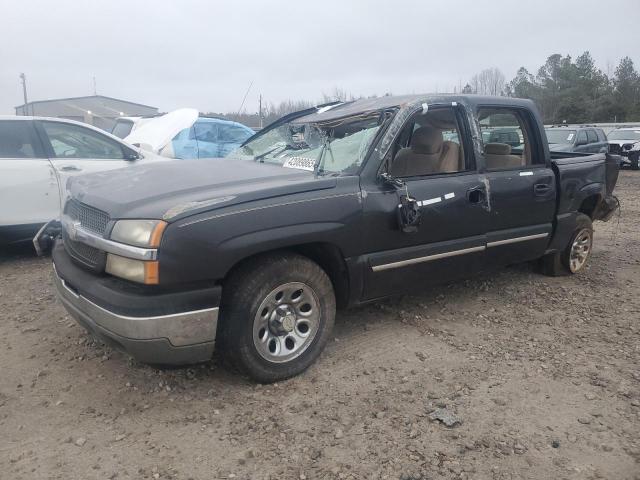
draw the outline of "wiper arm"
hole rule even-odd
[[[277,150],[283,148],[280,146],[278,146],[274,148],[257,156],[254,157],[254,161],[259,161],[263,162],[263,158]],[[285,145],[282,151],[284,151],[290,148],[292,148],[288,145]]]
[[[331,136],[327,135],[323,143],[319,154],[314,167],[315,173],[322,176],[325,172],[323,167],[324,163],[325,152],[328,151],[331,155],[333,161],[335,161],[332,150],[330,145],[331,141]]]

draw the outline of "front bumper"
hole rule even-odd
[[[54,264],[54,279],[60,300],[70,314],[81,325],[99,339],[116,348],[124,351],[143,363],[166,365],[191,364],[210,360],[214,349],[219,309],[220,287],[202,288],[185,292],[175,292],[153,295],[145,295],[144,291],[135,292],[136,287],[132,286],[133,293],[128,291],[125,284],[92,273],[74,264],[64,249],[61,241],[57,241],[52,253]],[[184,309],[187,304],[197,308]],[[180,311],[170,311],[181,305]]]

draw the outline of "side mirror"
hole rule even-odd
[[[132,144],[142,150],[145,150],[150,152],[154,152],[154,148],[149,144],[143,143],[134,143],[136,144]]]
[[[398,205],[397,214],[398,225],[402,232],[407,233],[412,233],[417,232],[421,219],[420,205],[417,200],[410,196],[407,185],[404,181],[385,172],[380,175],[380,179],[396,188],[398,195],[400,204]]]
[[[381,173],[379,177],[386,183],[391,185],[397,188],[404,188],[406,183],[402,180],[393,176],[386,172],[382,173]]]
[[[575,145],[576,147],[581,146],[587,145],[587,141],[585,140],[579,141],[581,140],[577,141]]]
[[[400,195],[400,204],[397,210],[398,212],[398,221],[400,229],[405,233],[412,233],[417,232],[421,219],[420,207],[417,200],[407,195]]]

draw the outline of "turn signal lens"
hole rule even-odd
[[[107,254],[107,258],[105,271],[114,276],[135,282],[151,285],[155,285],[159,283],[159,263],[156,261],[146,261],[136,260],[112,254]]]

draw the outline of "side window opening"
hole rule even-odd
[[[586,130],[580,130],[578,134],[576,144],[578,146],[587,144],[587,135],[585,131]]]
[[[55,158],[75,158],[98,159],[125,159],[125,152],[122,145],[103,135],[88,128],[70,124],[47,121],[43,121],[42,126],[47,136],[52,148]]]
[[[418,114],[411,119],[399,135],[393,147],[393,159],[390,172],[395,177],[410,177],[436,174],[455,173],[467,170],[467,165],[461,131],[455,112],[450,106],[443,108],[435,108],[424,114]]]
[[[478,116],[480,126],[486,166],[488,170],[513,169],[526,168],[541,162],[537,161],[533,154],[531,129],[525,116],[517,109],[484,107],[479,109]]]
[[[220,141],[228,143],[242,143],[249,138],[251,134],[245,130],[239,127],[232,125],[220,125]]]
[[[0,158],[9,158],[13,159],[22,158],[37,158],[42,156],[37,154],[38,149],[32,123],[24,120],[8,120],[0,122]]]
[[[596,133],[594,130],[590,129],[591,130],[587,130],[587,134],[588,142],[591,143],[598,143],[598,138]]]

